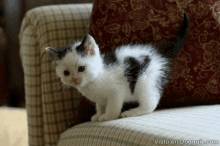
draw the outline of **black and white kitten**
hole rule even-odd
[[[74,87],[90,100],[96,103],[97,113],[90,119],[93,121],[105,121],[117,119],[121,114],[121,117],[139,116],[153,112],[157,106],[162,94],[163,90],[169,79],[169,75],[171,68],[171,62],[180,51],[183,46],[186,43],[189,31],[189,22],[187,14],[185,12],[183,23],[176,37],[161,48],[156,47],[150,44],[132,45],[126,45],[118,47],[115,52],[102,55],[101,56],[99,48],[92,36],[86,34],[82,41],[71,45],[64,49],[54,49],[49,47],[45,48],[46,50],[51,56],[55,63],[56,72],[63,83]],[[132,101],[139,101],[139,107],[121,113],[123,103]]]

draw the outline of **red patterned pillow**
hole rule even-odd
[[[220,103],[220,16],[220,2],[217,0],[192,0],[188,1],[182,0],[108,0],[97,0],[94,4],[90,27],[90,33],[95,39],[103,51],[110,51],[114,49],[119,45],[131,43],[163,43],[175,36],[182,22],[183,11],[186,11],[190,17],[191,25],[188,43],[183,49],[183,50],[174,61],[173,78],[168,87],[167,87],[161,100],[160,106],[166,107],[169,106],[190,105],[201,104]]]

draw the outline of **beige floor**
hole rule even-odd
[[[28,142],[27,125],[27,117],[25,109],[20,108],[16,108],[0,107],[0,145],[3,146],[28,146]]]

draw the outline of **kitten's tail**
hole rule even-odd
[[[187,14],[188,13],[184,13],[184,18],[183,23],[175,38],[171,39],[167,44],[163,45],[163,47],[158,50],[161,51],[161,55],[162,54],[166,57],[172,60],[176,57],[181,50],[182,48],[187,42],[188,37],[189,33],[189,29],[190,25],[189,18]]]

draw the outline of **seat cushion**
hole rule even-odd
[[[151,114],[146,115],[137,117],[122,118],[117,120],[102,122],[87,122],[73,127],[62,133],[59,141],[57,146],[72,146],[72,145],[76,146],[80,145],[81,146],[85,145],[92,146],[102,145],[107,146],[111,145],[116,146],[122,145],[127,146],[135,146],[133,145],[144,146],[148,145],[151,146],[160,144],[175,145],[188,145],[192,144],[199,145],[205,145],[211,143],[215,145],[219,145],[220,137],[220,127],[219,123],[220,119],[220,105],[210,105],[208,106],[198,106],[160,110],[156,111]]]

